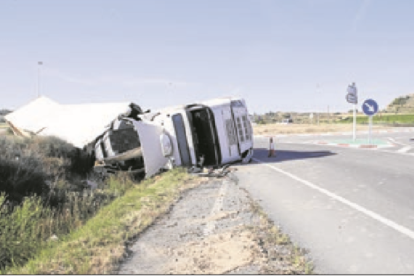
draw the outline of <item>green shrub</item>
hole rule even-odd
[[[387,115],[382,114],[378,114],[374,116],[373,117],[373,123],[376,124],[414,124],[414,115],[410,114],[403,114],[397,115],[385,114]],[[357,119],[357,123],[360,124],[368,124],[369,120],[369,116],[358,116]],[[340,121],[343,123],[352,123],[353,119],[353,117],[348,117]]]
[[[82,151],[55,137],[36,137],[31,139],[3,136],[0,139],[0,188],[0,271],[14,266],[18,266],[24,263],[50,244],[51,238],[55,235],[61,237],[71,232],[81,226],[101,208],[123,194],[136,183],[131,179],[127,173],[121,173],[111,176],[106,183],[99,180],[92,172],[93,160]],[[98,185],[96,190],[85,189],[86,179],[93,181]]]
[[[0,157],[0,191],[4,192],[8,195],[8,199],[15,203],[20,203],[24,197],[35,194],[38,195],[43,195],[48,194],[49,188],[46,182],[46,175],[43,171],[41,162],[37,159],[32,157],[23,156],[21,157],[16,157],[17,160],[7,159]]]
[[[4,205],[6,199],[4,195],[0,195],[0,206],[4,206],[0,210],[0,268],[13,265],[21,265],[27,261],[32,256],[32,252],[35,252],[40,242],[38,238],[39,230],[36,226],[42,218],[44,211],[40,199],[35,197],[26,199],[21,206],[16,207],[14,211],[10,213]]]
[[[394,99],[394,102],[393,100],[392,105],[402,105],[406,104],[408,100],[411,97],[407,96],[405,97],[401,97]]]
[[[80,227],[72,228],[71,233],[65,236],[60,235],[49,228],[45,230],[46,241],[39,244],[26,266],[7,266],[0,272],[17,275],[22,274],[104,274],[111,273],[122,258],[125,252],[125,243],[130,241],[140,233],[160,215],[169,209],[167,208],[180,196],[180,191],[192,187],[196,184],[188,181],[193,178],[185,173],[186,169],[180,168],[168,172],[160,177],[149,179],[127,190],[124,195],[119,196],[104,207],[101,206],[97,213]],[[120,174],[113,179],[117,183],[112,184],[116,186],[133,184],[126,174]],[[55,233],[60,241],[54,241],[50,238]],[[104,189],[97,189],[102,191],[109,192],[108,185],[103,185]],[[46,226],[49,219],[41,225],[36,225],[37,228]],[[79,208],[77,213],[87,213]],[[70,224],[61,222],[65,225]]]
[[[57,158],[61,159],[66,160],[65,169],[68,172],[76,174],[83,176],[90,172],[94,161],[92,157],[88,155],[83,151],[64,141],[56,137],[35,137],[32,141],[32,145],[33,149],[38,151],[41,156],[51,158]]]
[[[22,200],[24,196],[35,194],[43,196],[49,192],[49,186],[56,189],[58,183],[72,183],[63,187],[66,190],[82,190],[84,186],[79,179],[86,178],[93,168],[93,159],[85,153],[70,144],[55,137],[36,137],[32,139],[3,136],[0,139],[0,150],[2,154],[0,157],[0,192],[5,192],[9,200],[18,203]]]
[[[0,111],[0,115],[4,115],[3,116],[8,114],[12,112],[11,110],[5,109],[1,109]]]
[[[9,269],[10,267],[22,265],[37,254],[41,250],[47,247],[53,240],[55,236],[59,239],[84,225],[87,220],[95,215],[100,209],[119,197],[136,184],[130,179],[126,173],[121,173],[112,176],[107,184],[99,183],[99,188],[95,190],[84,190],[80,192],[69,192],[62,189],[55,189],[50,192],[49,196],[53,198],[60,198],[54,208],[50,207],[49,204],[45,204],[45,200],[37,196],[25,197],[20,205],[13,208],[6,203],[6,198],[5,194],[0,195],[0,270]]]

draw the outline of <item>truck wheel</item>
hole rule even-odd
[[[249,149],[249,150],[243,153],[242,156],[242,163],[245,164],[250,163],[252,159],[253,155],[253,149]]]

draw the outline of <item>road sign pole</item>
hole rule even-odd
[[[371,136],[372,122],[372,116],[369,116],[369,143],[371,146]]]
[[[353,141],[357,140],[356,139],[356,104],[358,103],[357,90],[357,89],[354,82],[352,84],[348,86],[347,91],[348,93],[346,97],[347,102],[354,104],[353,113]]]
[[[371,138],[372,130],[372,117],[377,113],[379,108],[377,102],[371,99],[366,99],[368,100],[365,100],[362,106],[363,111],[369,118],[369,143],[371,146],[372,142]]]
[[[356,139],[356,104],[354,104],[353,117],[353,141],[357,140]]]

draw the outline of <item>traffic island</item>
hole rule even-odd
[[[379,139],[372,139],[370,142],[369,139],[356,139],[355,141],[352,139],[341,139],[339,140],[325,140],[316,142],[316,144],[327,145],[344,147],[361,148],[371,149],[384,148],[392,147],[395,145],[385,140]]]

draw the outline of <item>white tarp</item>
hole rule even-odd
[[[90,104],[68,105],[62,105],[51,100],[45,97],[39,97],[30,103],[7,115],[5,119],[21,132],[30,132],[35,134],[44,136],[51,135],[56,136],[80,148],[92,141],[106,130],[108,125],[120,114],[126,112],[129,108],[130,103],[126,102],[122,103],[106,103]]]
[[[5,116],[6,120],[11,123],[25,135],[29,135],[30,134],[25,132],[37,133],[46,127],[52,122],[49,118],[53,118],[60,112],[61,108],[60,104],[49,99],[45,97],[41,97],[36,99],[28,104]]]

